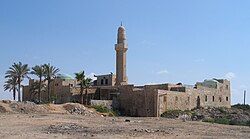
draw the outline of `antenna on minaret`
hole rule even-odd
[[[122,25],[122,20],[121,22],[121,27]]]

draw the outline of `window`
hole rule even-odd
[[[222,92],[223,91],[223,87],[220,87],[220,91]]]
[[[219,96],[219,101],[222,102],[222,98],[220,97]]]
[[[101,79],[101,85],[103,85],[103,79]]]
[[[58,86],[60,84],[56,83],[55,86]]]
[[[108,82],[108,79],[105,79],[105,83],[107,86]]]
[[[228,99],[230,98],[226,97],[226,101],[230,100]]]
[[[213,103],[215,99],[214,95],[212,101],[213,99]]]
[[[167,96],[164,96],[164,102],[168,101],[167,100]]]
[[[188,104],[190,101],[190,97],[188,97]]]
[[[226,85],[226,89],[229,90],[229,85]]]
[[[176,95],[175,100],[176,101],[178,101],[178,97]]]
[[[205,100],[207,103],[207,95],[205,95]]]

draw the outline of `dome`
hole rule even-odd
[[[125,31],[125,27],[124,26],[120,26],[118,29],[118,31]]]
[[[55,77],[57,78],[62,79],[74,79],[71,75],[65,74],[59,74]]]
[[[118,45],[120,43],[125,43],[126,37],[125,32],[125,28],[121,25],[118,29],[117,40]]]
[[[209,82],[220,83],[218,81],[214,79],[209,79],[211,80],[205,80],[205,82]]]

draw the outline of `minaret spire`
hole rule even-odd
[[[116,56],[116,85],[126,85],[127,83],[126,66],[126,52],[128,48],[127,47],[126,37],[125,30],[124,26],[122,26],[122,22],[121,21],[121,25],[118,29],[117,38],[117,44],[115,44]]]

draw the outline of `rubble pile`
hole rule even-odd
[[[29,113],[48,113],[47,109],[40,105],[38,105],[32,102],[27,101],[23,102],[18,102],[14,101],[10,103],[10,105],[11,109],[15,112],[28,114]]]
[[[0,101],[0,113],[20,113],[27,114],[40,113],[44,114],[44,113],[48,114],[52,113],[55,114],[59,113],[60,114],[70,114],[88,116],[101,116],[98,113],[93,111],[89,108],[87,108],[83,105],[76,103],[57,104],[36,104],[32,102],[27,101],[23,102],[12,101],[6,100],[2,100],[4,101]]]
[[[62,105],[64,106],[63,107],[68,113],[72,114],[83,115],[92,116],[96,116],[96,114],[92,111],[80,104],[74,103],[67,103]]]

